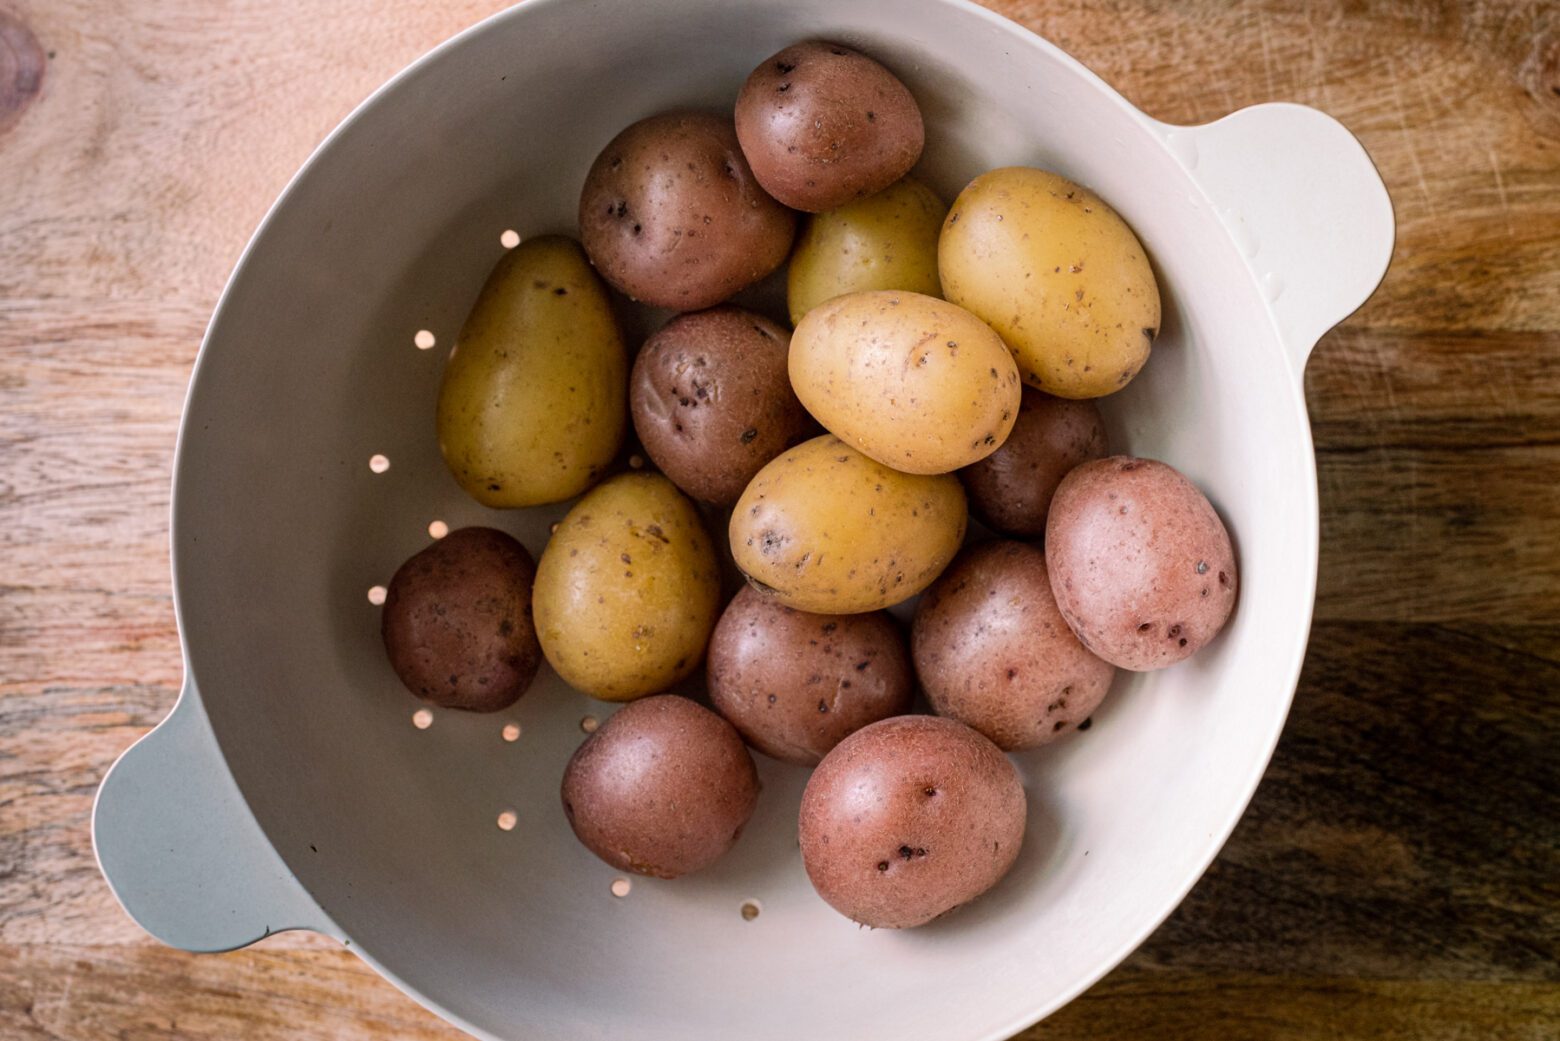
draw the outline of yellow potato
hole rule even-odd
[[[1160,324],[1160,294],[1144,250],[1126,223],[1094,193],[1050,172],[1012,166],[992,171],[973,180],[956,200],[944,225],[939,245],[939,268],[945,297],[981,317],[1000,334],[1014,354],[1024,381],[1053,395],[1074,399],[1100,397],[1125,387],[1145,363]]]
[[[955,556],[965,534],[967,519],[964,492],[952,475],[908,475],[886,467],[858,453],[830,434],[802,443],[772,461],[754,478],[735,508],[730,525],[731,547],[736,563],[754,584],[768,591],[786,606],[820,614],[852,614],[878,610],[911,597],[931,583]]]
[[[605,290],[577,243],[557,235],[528,240],[505,255],[493,270],[464,325],[444,371],[437,412],[437,431],[444,459],[461,486],[478,501],[490,507],[524,507],[567,500],[587,489],[617,454],[626,428],[628,357]]]
[[[825,428],[876,461],[911,474],[944,474],[978,461],[996,450],[1008,437],[1020,408],[1021,386],[1013,357],[996,332],[966,310],[933,297],[901,291],[875,291],[839,296],[811,310],[793,333],[788,365],[791,382],[799,400]]]
[[[948,208],[928,187],[911,178],[906,178],[871,196],[807,218],[788,269],[788,304],[792,326],[798,325],[809,310],[826,300],[849,292],[894,289],[941,296],[937,259],[938,236]]]
[[[578,690],[603,700],[626,701],[665,690],[698,668],[718,614],[720,575],[713,544],[695,507],[666,477],[652,473],[628,473],[609,479],[587,494],[570,510],[547,545],[537,567],[533,596],[534,621],[544,656],[563,679]]]

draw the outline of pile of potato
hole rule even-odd
[[[760,795],[751,749],[813,768],[798,820],[804,868],[825,901],[870,926],[918,926],[981,894],[1008,871],[1024,840],[1025,793],[1005,751],[1036,748],[1086,724],[1120,668],[1146,671],[1178,663],[1214,638],[1234,606],[1237,568],[1226,528],[1199,489],[1165,463],[1114,455],[1093,400],[1125,386],[1146,363],[1161,318],[1158,286],[1139,240],[1103,199],[1051,172],[1013,166],[976,177],[949,207],[909,175],[924,149],[923,118],[910,90],[878,62],[846,46],[812,40],[781,50],[751,73],[730,115],[679,111],[642,119],[609,141],[589,171],[579,204],[579,238],[532,238],[508,253],[492,272],[448,360],[437,408],[440,449],[459,484],[488,507],[525,508],[577,498],[536,563],[514,538],[488,527],[457,530],[411,559],[394,575],[384,607],[383,636],[392,665],[413,693],[440,706],[494,712],[515,702],[545,659],[568,684],[595,698],[630,702],[579,747],[562,781],[563,807],[580,841],[614,867],[667,879],[708,866],[736,842]],[[678,312],[631,357],[613,316],[612,292]],[[774,320],[724,302],[788,261],[789,330]],[[726,566],[705,523],[713,509],[729,509],[729,552],[747,584],[727,600]],[[655,469],[612,473],[630,424]],[[710,709],[669,691],[704,665]],[[888,608],[922,593],[907,640]],[[1000,537],[966,544],[969,512]],[[908,715],[918,687],[937,715]]]

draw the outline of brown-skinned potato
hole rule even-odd
[[[724,611],[711,640],[708,661],[708,685],[712,705],[735,726],[751,746],[776,759],[800,765],[815,765],[846,736],[873,722],[909,711],[913,686],[909,657],[897,624],[886,612],[846,615],[820,615],[792,610],[750,587],[742,589]]]
[[[564,811],[579,841],[611,867],[668,880],[707,867],[733,846],[755,808],[760,784],[753,761],[737,732],[721,717],[685,697],[665,695],[642,699],[618,711],[578,748],[566,768],[561,790]]]
[[[935,712],[975,728],[1006,751],[1035,748],[1055,740],[1087,719],[1108,693],[1115,669],[1082,646],[1055,605],[1042,550],[1023,543],[999,539],[966,549],[920,600],[912,629],[912,649],[916,672]]]
[[[651,305],[687,311],[709,308],[768,275],[786,260],[795,230],[795,216],[762,190],[739,146],[730,119],[706,113],[674,112],[645,118],[624,130],[606,146],[592,165],[580,197],[579,218],[582,243],[593,264],[610,284],[632,298]]]
[[[924,144],[924,126],[919,108],[906,86],[878,62],[845,45],[813,40],[787,47],[760,64],[750,75],[738,97],[735,114],[737,135],[760,184],[786,206],[809,212],[823,212],[882,190],[904,176],[918,160]]]
[[[630,380],[630,402],[635,430],[652,461],[682,490],[700,501],[732,506],[759,468],[813,430],[812,421],[793,392],[786,373],[789,332],[767,319],[739,308],[726,306],[676,317],[649,338],[636,359]]]
[[[530,607],[536,565],[528,551],[510,535],[488,528],[473,527],[454,530],[405,562],[390,581],[382,613],[382,635],[392,667],[411,692],[438,706],[482,712],[498,711],[514,703],[532,683],[542,658]]]
[[[958,472],[968,496],[971,513],[993,530],[1012,536],[1037,539],[1043,536],[1050,503],[1060,480],[1077,465],[1108,455],[1107,433],[1097,405],[1093,401],[1060,399],[1025,386],[1014,425],[1006,440],[996,451]]]

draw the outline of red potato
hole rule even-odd
[[[818,894],[839,912],[865,926],[902,929],[922,925],[980,896],[1009,871],[1022,845],[1026,819],[1026,796],[1015,768],[991,741],[955,720],[926,716],[900,716],[870,725],[846,738],[817,766],[804,792],[800,813],[800,842],[804,866]]]
[[[789,254],[796,217],[762,190],[740,148],[730,120],[706,113],[683,112],[651,116],[625,129],[606,146],[589,171],[580,199],[579,220],[582,244],[591,261],[606,280],[627,296],[652,305],[686,312],[711,307],[776,270]]]
[[[658,695],[635,701],[616,713],[579,747],[566,768],[561,791],[565,815],[579,840],[606,863],[629,872],[670,879],[707,867],[733,847],[755,807],[760,784],[753,761],[737,732],[724,719],[689,699],[673,695]]]
[[[1136,672],[1164,668],[1190,656],[1214,638],[1231,614],[1237,594],[1237,565],[1229,535],[1213,506],[1196,486],[1171,466],[1154,460],[1117,456],[1082,464],[1063,479],[1053,500],[1046,529],[1046,551],[1052,588],[1060,611],[1083,645],[1108,662]]]
[[[747,586],[729,604],[716,627],[708,653],[708,684],[712,705],[735,726],[751,746],[778,760],[811,767],[848,735],[873,722],[909,711],[913,687],[909,658],[897,623],[885,612],[849,615],[819,615],[794,610]]]
[[[510,535],[490,528],[472,527],[455,530],[404,562],[389,584],[382,614],[382,636],[391,665],[404,684],[417,696],[442,707],[482,712],[499,711],[514,703],[529,687],[538,670],[542,655],[532,614],[532,591],[536,566],[529,552]]]
[[[735,108],[736,133],[760,185],[786,206],[809,212],[824,212],[883,190],[910,172],[924,147],[924,126],[920,110],[907,87],[880,63],[844,45],[822,41],[807,41],[785,48],[757,66],[743,86]]]
[[[1005,442],[996,451],[959,471],[973,514],[987,526],[1006,535],[1036,539],[1044,535],[1047,514],[1056,489],[1064,476],[1079,464],[1108,455],[1108,441],[1102,417],[1094,400],[1063,400],[1025,386],[1015,423]]]
[[[935,711],[978,730],[1004,750],[1030,749],[1050,742],[1084,722],[1107,695],[1115,669],[1082,646],[1056,607],[1042,550],[1016,541],[993,541],[967,549],[930,588],[919,603],[912,631],[912,650],[916,672]]]
[[[697,499],[723,506],[733,506],[754,475],[768,462],[812,431],[812,421],[792,390],[786,373],[790,333],[766,318],[735,307],[725,306],[674,318],[647,340],[635,361],[630,381],[630,399],[634,428],[651,459],[680,489]]]

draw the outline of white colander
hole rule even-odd
[[[1306,644],[1317,562],[1317,488],[1300,372],[1315,339],[1366,299],[1386,269],[1394,231],[1389,199],[1363,148],[1335,121],[1306,107],[1266,104],[1199,128],[1155,123],[1053,46],[964,0],[532,0],[441,45],[373,96],[330,137],[281,196],[251,243],[218,306],[195,370],[178,444],[172,526],[176,601],[187,663],[185,689],[170,718],[120,759],[100,789],[93,825],[100,864],[127,912],[160,940],[195,951],[233,949],[285,928],[335,935],[418,1000],[468,1031],[492,1039],[971,1041],[1004,1037],[1057,1008],[1115,965],[1171,911],[1215,855],[1255,788],[1284,721]],[[557,785],[587,717],[609,713],[545,672],[512,711],[490,716],[432,710],[430,726],[386,663],[370,592],[430,539],[430,525],[489,524],[514,533],[538,556],[560,508],[494,513],[467,499],[440,462],[432,421],[444,355],[508,233],[572,232],[579,189],[590,159],[624,125],[672,106],[728,110],[749,69],[787,43],[814,36],[842,40],[880,58],[909,83],[927,118],[925,178],[949,200],[972,175],[1001,164],[1043,165],[1093,187],[1127,218],[1153,257],[1167,304],[1162,332],[1145,373],[1104,404],[1117,449],[1170,460],[1209,493],[1239,545],[1242,599],[1224,635],[1192,660],[1160,674],[1121,677],[1090,731],[1017,759],[1029,794],[1028,840],[1012,873],[986,897],[936,925],[906,932],[860,930],[813,895],[799,861],[795,814],[806,771],[759,758],[764,789],[755,818],[732,853],[710,870],[673,882],[634,878],[630,889],[571,837]]]

